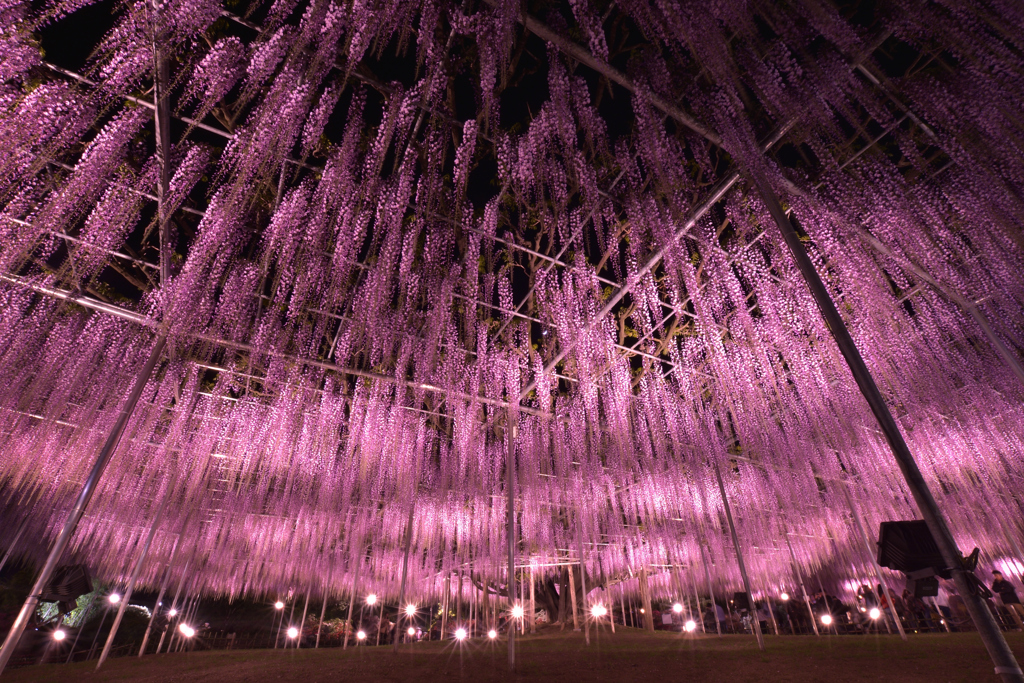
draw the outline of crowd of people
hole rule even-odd
[[[733,599],[706,603],[702,608],[701,620],[705,632],[742,633],[752,631],[755,615],[763,633],[793,634],[830,633],[894,633],[898,631],[896,618],[904,631],[915,632],[964,631],[974,628],[964,603],[952,581],[939,578],[937,595],[920,597],[905,587],[900,592],[878,585],[860,584],[845,602],[833,594],[822,590],[804,597],[790,596],[784,593],[777,597],[756,601],[752,609],[743,593],[736,593]],[[1024,606],[1018,597],[1016,587],[999,571],[994,571],[990,592],[979,582],[979,588],[990,609],[1005,630],[1024,630]],[[682,630],[686,617],[671,617],[669,610],[655,611],[656,628]]]

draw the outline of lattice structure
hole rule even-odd
[[[398,595],[412,511],[407,596],[435,596],[454,571],[503,587],[506,580],[507,431],[515,424],[516,563],[549,577],[558,565],[584,562],[588,588],[613,583],[647,567],[668,592],[702,581],[702,547],[717,589],[740,589],[721,491],[730,502],[755,595],[793,586],[790,546],[801,571],[868,566],[869,554],[850,509],[861,511],[869,534],[879,521],[917,516],[901,474],[751,178],[763,177],[779,196],[901,427],[962,548],[981,546],[989,563],[1015,552],[1019,537],[1024,323],[1023,11],[1014,3],[768,1],[542,3],[279,0],[241,5],[189,0],[0,5],[0,380],[0,496],[4,526],[33,539],[55,539],[154,346],[166,341],[67,553],[110,579],[127,578],[164,499],[168,501],[139,580],[159,586],[179,542],[169,579],[206,594],[325,593]],[[43,560],[46,542],[20,551]]]

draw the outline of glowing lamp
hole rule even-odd
[[[284,603],[281,601],[277,601],[274,605],[275,609],[280,610],[284,608]]]
[[[684,623],[684,628],[686,632],[690,633],[694,632],[697,626],[693,620],[689,620]]]
[[[874,620],[880,619],[881,614],[880,609],[876,607],[872,607],[869,612],[869,617]]]
[[[60,642],[58,641],[63,641],[66,637],[66,632],[60,629],[54,631],[52,635],[54,640]]]
[[[417,609],[416,605],[409,603],[405,608],[405,614],[409,617],[413,617],[416,613]]]
[[[186,624],[182,623],[179,627],[179,630],[184,637],[189,638],[193,637],[195,634],[195,630]]]
[[[168,616],[173,617],[174,617],[177,615],[177,611],[176,609],[172,609],[168,611]]]
[[[110,604],[115,604],[115,605],[119,603],[121,599],[120,595],[116,593],[113,593],[108,596],[108,600]]]
[[[366,632],[362,630],[361,630],[356,633],[356,638],[361,641],[366,639]]]
[[[821,616],[821,623],[826,626],[830,626],[834,620],[830,614],[825,614]]]
[[[599,618],[603,617],[607,615],[607,609],[602,605],[598,604],[591,607],[591,613],[594,618]]]
[[[497,638],[498,634],[496,630],[492,629],[488,631],[488,637],[493,640]]]
[[[683,605],[677,602],[673,604],[672,609],[674,613],[678,614],[682,613],[683,609]]]
[[[645,613],[645,609],[643,608],[642,608],[639,610],[641,614],[644,614]]]
[[[465,640],[467,636],[467,631],[463,628],[458,628],[455,632],[455,638],[460,641]]]
[[[286,632],[289,638],[294,639],[299,635],[299,630],[295,627],[289,627]]]
[[[513,618],[520,619],[524,617],[524,610],[522,606],[517,605],[512,608],[512,614]]]
[[[416,632],[415,628],[410,626],[407,630],[408,637],[409,636],[414,636]]]
[[[788,601],[790,598],[789,594],[785,592],[781,593],[780,597],[782,601]]]
[[[371,606],[375,605],[377,601],[377,597],[376,595],[371,593],[371,594],[367,595],[366,600],[366,604]]]

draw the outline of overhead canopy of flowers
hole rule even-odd
[[[433,595],[454,570],[499,585],[505,581],[508,437],[514,447],[517,563],[544,571],[582,560],[592,586],[666,566],[696,582],[705,556],[717,587],[739,587],[735,552],[722,507],[725,492],[756,591],[789,582],[793,568],[865,567],[872,554],[854,520],[856,510],[872,535],[880,521],[918,515],[894,459],[749,175],[767,176],[798,230],[963,548],[982,546],[990,558],[1014,551],[1021,509],[1024,301],[1024,5],[993,0],[868,3],[809,0],[642,1],[362,0],[1,1],[0,18],[0,520],[35,561],[44,558],[157,340],[167,339],[65,558],[110,579],[125,578],[165,500],[142,583],[158,586],[178,545],[171,577],[207,594],[253,595],[296,589],[340,595],[353,588],[397,596],[411,513],[409,595]]]

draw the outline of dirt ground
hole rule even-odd
[[[211,651],[108,660],[102,672],[94,672],[95,662],[27,667],[5,673],[4,680],[14,683],[146,681],[151,682],[188,681],[194,683],[251,683],[271,681],[303,683],[439,681],[603,681],[688,681],[729,681],[842,683],[847,681],[954,682],[979,683],[998,680],[976,633],[911,635],[907,644],[892,636],[767,637],[767,652],[759,653],[751,636],[689,636],[661,632],[653,634],[619,627],[616,635],[605,629],[591,632],[591,645],[585,645],[583,635],[551,628],[519,640],[517,675],[507,675],[507,642],[469,641],[461,645],[434,642],[404,645],[396,656],[389,647],[355,649]],[[1024,634],[1010,633],[1007,637],[1019,660],[1024,661]]]

